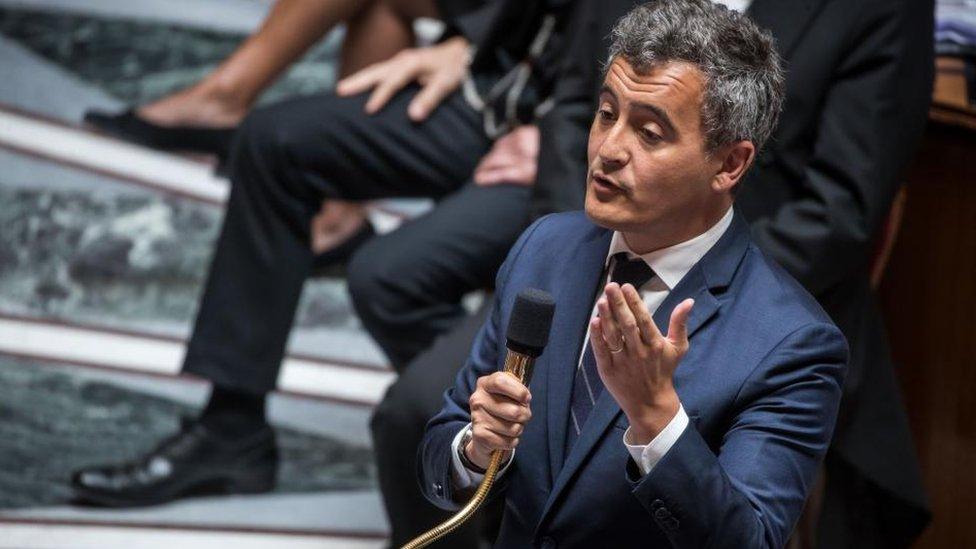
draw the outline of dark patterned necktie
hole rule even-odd
[[[579,366],[576,371],[572,393],[568,433],[566,444],[566,456],[578,438],[587,419],[604,387],[598,373],[595,356],[588,338]],[[626,252],[621,252],[614,255],[612,259],[613,270],[610,280],[621,285],[629,283],[638,289],[654,276],[653,270],[640,258],[629,260]]]

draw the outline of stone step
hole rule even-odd
[[[178,376],[186,347],[184,342],[170,338],[87,327],[49,320],[0,315],[0,352],[18,356],[104,368],[166,376]],[[283,392],[369,406],[376,404],[394,379],[394,373],[356,364],[339,363],[311,357],[285,357],[277,385],[278,390]]]

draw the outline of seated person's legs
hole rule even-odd
[[[483,187],[471,183],[441,201],[432,212],[364,245],[353,257],[349,265],[349,287],[357,312],[366,328],[386,353],[395,369],[400,370],[438,336],[454,328],[464,314],[460,301],[466,293],[493,286],[495,274],[509,249],[529,220],[529,187],[512,185]]]
[[[267,433],[262,399],[274,386],[302,286],[313,261],[309,243],[309,223],[324,198],[363,200],[395,196],[444,196],[463,183],[488,145],[477,116],[457,93],[450,97],[421,125],[408,120],[405,111],[416,90],[412,87],[399,94],[380,112],[370,117],[363,113],[365,96],[339,98],[330,94],[294,100],[252,113],[240,128],[231,158],[232,192],[183,369],[214,382],[214,395],[201,421],[191,422],[172,444],[168,443],[128,466],[82,470],[75,478],[75,488],[83,498],[114,505],[157,503],[180,496],[208,483],[225,482],[232,488],[253,476],[266,476],[274,466],[274,458],[255,460],[247,453],[236,463],[232,457],[247,433]],[[266,435],[247,452],[269,452],[274,440]],[[162,475],[147,472],[155,456],[170,464]]]
[[[277,0],[260,27],[215,69],[194,85],[172,93],[135,109],[133,113],[116,116],[93,111],[85,115],[88,122],[102,130],[122,138],[161,148],[173,148],[206,152],[223,152],[194,146],[194,141],[174,142],[167,146],[163,128],[179,128],[191,133],[194,129],[215,128],[233,128],[240,122],[263,92],[295,61],[339,23],[346,21],[347,32],[341,55],[340,76],[348,75],[368,65],[388,58],[398,51],[414,44],[412,22],[415,17],[437,17],[437,10],[430,0],[345,0]],[[128,123],[132,118],[158,127],[155,132],[148,126]],[[413,10],[402,9],[395,4],[417,4]]]

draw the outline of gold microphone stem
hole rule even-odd
[[[503,458],[503,451],[496,450],[491,453],[491,458],[483,479],[469,502],[451,518],[404,545],[401,549],[420,549],[447,535],[459,527],[473,515],[485,500],[493,484]],[[531,376],[534,358],[524,354],[509,350],[504,365],[504,371],[516,377],[522,385],[527,385]]]

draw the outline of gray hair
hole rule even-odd
[[[759,151],[774,130],[784,99],[784,76],[780,58],[774,47],[772,36],[743,15],[709,0],[657,0],[637,7],[617,22],[612,32],[607,69],[616,56],[622,56],[640,73],[645,73],[656,65],[672,61],[684,61],[696,65],[705,76],[701,117],[705,136],[705,151],[712,152],[720,146],[742,140],[751,141]]]

